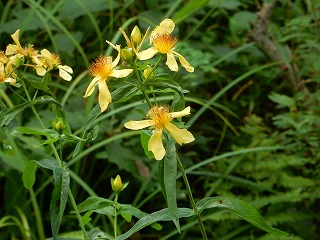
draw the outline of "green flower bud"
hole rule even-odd
[[[138,43],[138,45],[141,41],[142,40],[141,35],[140,29],[136,26],[135,26],[132,31],[131,34],[132,39],[133,37],[134,42]]]
[[[111,178],[111,185],[114,192],[119,192],[122,188],[123,186],[121,178],[118,174],[115,179]]]
[[[149,64],[148,66],[143,72],[143,77],[146,79],[153,79],[154,75],[154,72],[151,70],[153,70],[151,66]]]
[[[131,48],[123,48],[125,49],[121,49],[120,55],[122,60],[126,62],[130,62],[133,56],[133,53]]]
[[[62,118],[57,118],[57,121],[53,121],[52,124],[54,129],[60,133],[64,130],[66,126],[65,125]]]

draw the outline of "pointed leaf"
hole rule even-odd
[[[91,196],[78,205],[78,208],[79,212],[85,212],[85,211],[101,209],[112,205],[116,203],[115,202],[111,200],[95,196]]]
[[[114,102],[118,102],[118,103],[126,101],[133,97],[138,90],[138,88],[134,86],[130,85],[127,85],[120,87],[115,90],[111,93],[113,103]]]
[[[23,175],[22,175],[24,187],[29,190],[30,190],[33,185],[35,182],[35,174],[38,164],[36,161],[32,160],[33,161],[28,161],[23,171]]]
[[[148,150],[148,143],[152,134],[152,130],[142,130],[140,131],[141,143],[145,153],[148,158],[153,159],[154,157],[153,153],[152,152]]]
[[[177,217],[177,208],[176,189],[177,167],[177,156],[175,144],[174,140],[171,138],[167,144],[166,149],[166,154],[163,160],[164,162],[164,183],[167,199],[168,208],[170,216],[171,216],[172,220],[176,226],[177,229],[180,233],[180,229],[179,220]]]
[[[268,226],[263,218],[260,214],[254,207],[247,203],[241,200],[235,198],[223,197],[212,197],[203,199],[196,204],[200,211],[211,208],[219,208],[231,211],[232,212],[253,225],[269,233],[276,235],[290,235],[287,233],[272,227]]]

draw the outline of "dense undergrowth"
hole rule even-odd
[[[153,28],[166,18],[171,18],[176,24],[175,33],[179,38],[178,50],[196,70],[190,75],[183,69],[173,74],[174,80],[190,92],[185,95],[186,106],[191,106],[192,114],[183,118],[196,140],[179,148],[181,158],[185,166],[193,193],[196,200],[217,195],[242,199],[257,208],[268,224],[291,234],[277,237],[266,233],[224,210],[206,210],[202,212],[208,238],[221,240],[318,239],[320,235],[319,199],[320,191],[320,89],[320,2],[315,0],[295,1],[267,1],[273,4],[269,18],[263,14],[264,1],[235,0],[187,1],[111,1],[91,0],[61,1],[10,0],[0,2],[0,49],[4,50],[12,41],[11,36],[19,27],[21,44],[31,44],[58,53],[64,64],[73,67],[73,81],[67,82],[53,74],[50,89],[44,89],[33,81],[30,84],[60,101],[72,132],[81,134],[90,112],[97,104],[96,97],[82,98],[92,78],[88,73],[89,64],[100,54],[112,55],[112,48],[104,41],[108,40],[123,45],[127,44],[119,32],[120,27],[128,32],[137,24],[144,33],[149,25]],[[140,142],[140,135],[127,131],[123,124],[132,119],[142,118],[148,107],[135,95],[123,105],[114,101],[105,112],[94,119],[93,134],[97,134],[95,141],[83,143],[80,154],[73,158],[76,144],[71,142],[63,145],[61,151],[69,165],[71,178],[70,187],[78,204],[93,195],[112,199],[114,195],[109,179],[118,175],[129,184],[120,197],[121,202],[131,204],[145,212],[150,213],[166,207],[158,180],[158,163],[146,156]],[[15,154],[10,154],[5,148],[0,154],[0,239],[40,239],[38,223],[34,219],[34,197],[42,216],[45,236],[51,237],[49,205],[52,191],[52,175],[49,170],[39,169],[36,173],[36,182],[31,191],[25,190],[22,180],[22,173],[27,161],[48,158],[51,153],[47,145],[38,144],[45,139],[40,136],[14,133],[15,126],[34,127],[37,120],[32,111],[25,111],[2,131],[1,140],[14,148]],[[173,222],[165,222],[161,231],[148,227],[136,233],[132,239],[201,239],[201,233],[195,217],[180,220],[182,232],[178,233]],[[80,229],[71,205],[68,203],[59,231],[71,237]],[[20,98],[10,93],[10,88],[4,84],[0,84],[0,111],[22,103]],[[37,110],[45,126],[50,129],[57,116],[51,106],[36,105]],[[113,228],[109,217],[93,213],[89,228],[97,227],[106,232],[112,232]],[[177,198],[179,207],[190,207],[183,180],[178,174],[177,185]],[[155,92],[159,100],[166,103],[173,98],[162,91]],[[253,29],[263,29],[260,19],[268,23],[266,31],[261,31],[258,39],[253,36]],[[131,222],[119,221],[119,227],[124,232],[132,226],[137,219]],[[109,86],[111,91],[117,88],[118,81],[110,81]],[[164,63],[159,69],[169,72]],[[258,41],[270,41],[267,47]],[[23,94],[20,87],[16,93]]]

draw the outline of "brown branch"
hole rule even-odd
[[[282,63],[280,63],[280,68],[285,74],[288,81],[290,87],[294,93],[303,89],[305,89],[303,85],[299,83],[294,67],[288,62],[286,60],[281,53],[277,44],[277,43],[270,38],[267,33],[270,20],[272,14],[273,4],[264,3],[258,13],[258,19],[251,30],[249,30],[248,35],[249,41],[256,42],[258,46],[268,57],[274,61],[278,61]]]

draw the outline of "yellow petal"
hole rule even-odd
[[[162,142],[162,129],[156,129],[150,139],[148,143],[148,150],[153,152],[154,156],[156,160],[162,160],[166,153],[165,149]]]
[[[17,29],[19,30],[15,30],[17,31],[13,34],[11,36],[17,46],[21,48],[21,45],[19,41],[19,37],[20,29]]]
[[[171,112],[170,114],[172,118],[178,118],[184,116],[186,116],[190,114],[190,110],[191,110],[190,106],[186,107],[184,110],[177,112]]]
[[[47,72],[45,68],[44,70],[44,68],[35,66],[36,67],[34,67],[38,76],[44,76],[46,73]]]
[[[112,99],[111,100],[111,95],[109,90],[105,81],[100,79],[98,84],[99,92],[98,100],[101,110],[101,112],[104,112],[107,108]]]
[[[169,52],[168,54],[167,52],[167,58],[166,65],[168,66],[171,71],[178,71],[178,66],[175,58],[173,53]]]
[[[11,55],[16,54],[18,47],[15,45],[9,44],[6,49],[5,54],[6,55]]]
[[[195,140],[195,139],[191,132],[190,132],[185,129],[180,129],[176,127],[176,126],[169,122],[166,126],[166,128],[170,133],[175,140],[176,140],[178,144],[182,145],[184,143],[189,143]]]
[[[182,55],[174,51],[173,53],[176,54],[179,58],[179,60],[182,66],[189,72],[193,72],[194,70],[194,69],[187,61]]]
[[[120,54],[121,46],[119,45],[115,45],[107,40],[105,41],[113,48],[118,51],[118,54],[114,61],[112,63],[112,67],[115,67],[119,62],[120,58]]]
[[[112,70],[109,75],[111,77],[122,78],[127,76],[134,70],[132,69],[123,69],[119,70]]]
[[[73,78],[72,77],[65,69],[65,68],[62,67],[64,66],[58,66],[59,70],[59,76],[63,79],[67,81],[69,81]]]
[[[89,96],[93,93],[95,84],[102,78],[100,77],[95,77],[90,83],[85,93],[84,97],[88,97]]]
[[[149,127],[154,125],[154,121],[152,120],[142,120],[138,121],[130,121],[124,124],[124,126],[128,129],[135,130],[139,130],[144,128]]]
[[[150,41],[151,43],[152,36],[157,35],[155,34],[169,33],[169,34],[174,30],[175,26],[174,22],[170,19],[165,19],[159,24],[161,25],[159,25],[152,31]]]
[[[142,51],[138,53],[137,54],[137,58],[140,60],[146,60],[152,58],[157,52],[158,54],[158,49],[154,47],[150,47],[149,49]]]

